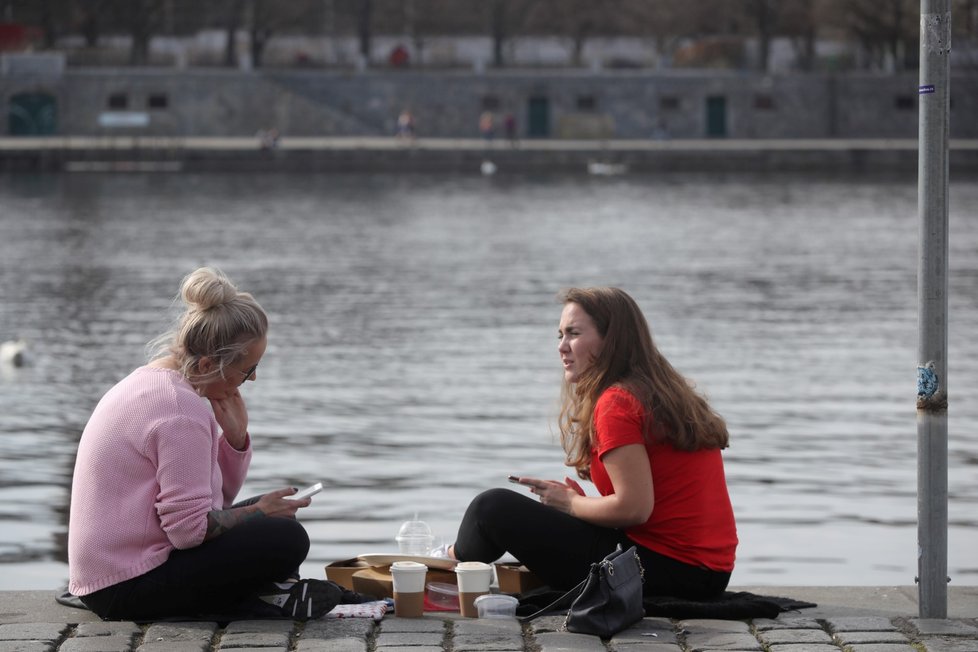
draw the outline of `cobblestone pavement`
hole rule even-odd
[[[235,621],[222,628],[216,623],[160,623],[140,626],[129,622],[29,623],[0,623],[0,652],[207,652],[213,650],[280,652],[618,652],[872,652],[978,652],[978,618],[929,619],[877,616],[847,616],[813,617],[797,611],[772,620],[739,621],[646,619],[609,640],[561,631],[562,617],[544,617],[523,626],[514,619],[466,619],[455,615],[429,614],[417,620],[387,616],[379,623],[368,619],[322,619],[305,623],[286,621]]]

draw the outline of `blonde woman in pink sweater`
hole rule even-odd
[[[295,488],[283,488],[237,505],[232,502],[244,482],[252,453],[246,404],[238,388],[247,380],[256,380],[258,366],[266,348],[267,316],[251,294],[239,292],[226,276],[211,268],[200,268],[185,278],[180,293],[187,307],[175,329],[154,341],[155,358],[110,389],[97,405],[81,437],[73,476],[68,539],[70,592],[102,618],[140,621],[208,614],[305,619],[319,617],[341,602],[360,600],[332,582],[297,578],[297,569],[308,553],[310,539],[295,515],[311,499],[289,500]]]

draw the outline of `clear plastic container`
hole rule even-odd
[[[488,594],[476,598],[474,602],[479,618],[514,618],[516,614],[516,609],[519,603],[515,597],[501,594]]]
[[[427,584],[427,596],[432,605],[442,609],[458,611],[459,607],[458,587],[454,584],[439,582],[431,582]]]
[[[415,515],[415,519],[403,522],[395,539],[402,554],[416,556],[428,556],[433,546],[434,538],[429,526]]]

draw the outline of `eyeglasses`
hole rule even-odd
[[[243,384],[246,381],[252,377],[255,373],[259,364],[257,363],[247,370],[243,371],[236,369],[239,373],[243,374],[244,376],[239,385]]]

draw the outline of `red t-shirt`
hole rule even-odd
[[[615,492],[601,457],[612,449],[630,444],[644,444],[649,457],[653,478],[654,507],[650,518],[643,524],[626,528],[625,532],[630,539],[649,549],[684,563],[727,573],[733,570],[737,543],[736,525],[726,484],[721,450],[711,449],[687,452],[676,449],[666,441],[646,441],[642,428],[644,409],[637,399],[625,389],[611,387],[599,397],[594,413],[596,445],[591,452],[591,479],[602,496]],[[653,433],[660,426],[653,424]]]

